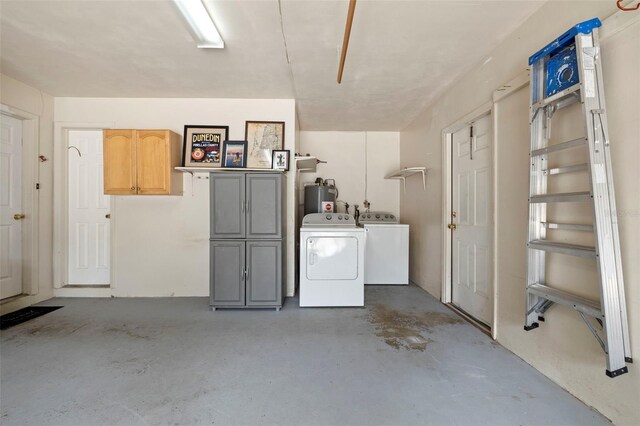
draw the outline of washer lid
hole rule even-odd
[[[346,227],[355,228],[356,226],[355,219],[351,215],[344,213],[312,213],[303,217],[302,228],[315,227]]]
[[[385,223],[394,224],[400,223],[398,217],[391,213],[387,212],[379,212],[370,212],[362,213],[359,217],[359,223],[362,224]]]

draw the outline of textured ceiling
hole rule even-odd
[[[296,98],[301,129],[308,130],[398,130],[405,126],[449,84],[480,61],[530,14],[542,5],[543,1],[358,1],[342,85],[337,85],[336,77],[348,1],[267,1],[206,1],[226,44],[225,50],[197,49],[185,24],[171,1],[162,0],[130,1],[77,0],[73,1],[4,1],[0,3],[1,27],[1,72],[56,96],[112,97]]]

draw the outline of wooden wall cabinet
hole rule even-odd
[[[110,195],[182,195],[183,187],[182,173],[176,171],[175,167],[180,166],[182,151],[182,138],[177,134],[169,130],[105,129],[103,133],[104,171],[104,193]]]

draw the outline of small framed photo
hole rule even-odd
[[[284,146],[284,138],[285,122],[259,121],[246,121],[245,128],[245,138],[248,142],[247,163],[247,168],[259,168],[272,169],[272,150],[282,150]]]
[[[221,167],[222,163],[222,152],[223,142],[228,138],[229,126],[203,125],[185,125],[184,130],[184,141],[183,164],[186,167]]]
[[[247,148],[247,141],[224,141],[223,160],[223,166],[229,168],[242,168],[246,167],[246,162],[247,158],[246,154]]]
[[[272,150],[272,169],[287,171],[289,170],[289,166],[290,150]]]

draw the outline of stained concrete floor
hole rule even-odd
[[[468,323],[462,322],[457,316],[418,287],[367,287],[365,309],[299,309],[296,299],[288,299],[283,311],[209,311],[206,298],[122,299],[54,299],[43,304],[64,304],[64,308],[1,332],[1,424],[6,425],[108,425],[176,424],[399,425],[418,424],[441,425],[570,425],[605,424],[609,422]]]

